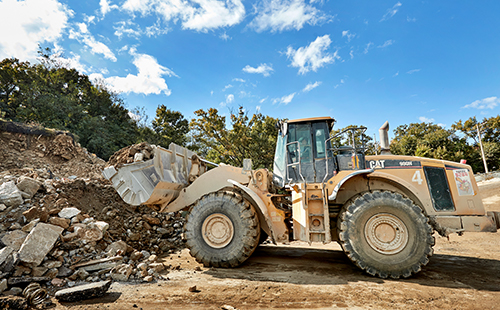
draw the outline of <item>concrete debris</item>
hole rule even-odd
[[[228,305],[224,305],[220,308],[223,310],[238,310],[238,309],[232,306]]]
[[[70,208],[65,208],[61,210],[58,214],[59,217],[67,219],[70,219],[77,215],[81,213],[82,212],[78,209],[73,207],[68,207]]]
[[[29,195],[29,198],[31,198],[37,193],[41,186],[41,182],[38,181],[32,178],[25,176],[21,176],[18,181],[17,186],[17,187],[20,191],[25,193]]]
[[[30,264],[34,266],[38,266],[43,260],[48,253],[53,247],[59,236],[64,229],[58,226],[50,225],[52,224],[39,223],[30,233],[26,238],[24,242],[19,250],[19,258],[22,262]]]
[[[16,207],[22,204],[24,201],[21,195],[21,193],[15,184],[14,181],[10,181],[4,183],[0,185],[0,203],[1,203],[7,206],[11,206]]]
[[[185,247],[182,231],[185,221],[180,212],[164,214],[144,206],[132,207],[123,202],[110,183],[100,175],[105,163],[69,140],[65,135],[57,141],[48,137],[29,138],[25,135],[0,132],[0,155],[4,156],[0,162],[0,185],[5,202],[0,200],[0,241],[0,289],[0,293],[22,294],[18,286],[24,287],[33,282],[40,282],[42,287],[52,284],[76,288],[82,281],[95,282],[112,279],[120,281],[148,282],[166,278],[163,274],[168,273],[169,266],[162,264],[158,257],[164,253],[173,253]],[[135,145],[120,151],[122,163],[131,162],[135,156],[147,160],[153,157],[153,150],[148,144]]]
[[[122,282],[128,281],[129,276],[132,274],[133,268],[131,265],[127,264],[120,264],[112,269],[111,272],[111,276],[114,280],[119,281],[124,281]]]
[[[55,297],[60,301],[67,302],[73,302],[87,299],[100,297],[104,295],[107,291],[111,285],[112,281],[108,280],[95,283],[77,286],[70,288],[60,290],[55,293]]]

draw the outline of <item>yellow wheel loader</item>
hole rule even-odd
[[[500,212],[485,212],[471,166],[459,163],[426,158],[391,155],[388,147],[388,122],[380,129],[382,155],[366,156],[364,143],[357,143],[356,131],[364,132],[365,128],[352,128],[330,137],[334,119],[328,116],[279,122],[273,173],[265,169],[252,170],[250,160],[245,160],[242,168],[208,162],[187,149],[171,144],[168,150],[156,146],[154,158],[148,161],[107,168],[102,173],[109,179],[124,201],[133,205],[156,205],[163,212],[189,210],[185,227],[185,236],[191,255],[206,266],[223,267],[236,267],[250,257],[258,245],[269,237],[274,244],[286,244],[294,240],[326,243],[337,241],[354,264],[369,274],[383,278],[408,277],[420,271],[428,262],[433,252],[434,230],[444,236],[454,233],[473,232],[496,232],[500,225]],[[339,141],[347,141],[342,145],[337,145]],[[347,134],[348,139],[339,139]],[[210,165],[217,166],[208,171]]]

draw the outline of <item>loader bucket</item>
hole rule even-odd
[[[135,206],[143,204],[149,205],[154,204],[163,204],[168,203],[177,197],[181,189],[187,186],[192,178],[192,168],[197,168],[198,175],[205,171],[199,171],[200,165],[197,155],[193,152],[172,142],[167,149],[157,146],[153,146],[154,157],[150,160],[126,164],[117,169],[113,166],[108,167],[103,170],[104,177],[112,182],[113,186],[125,202]]]

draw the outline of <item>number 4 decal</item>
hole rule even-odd
[[[416,170],[412,178],[412,182],[416,182],[420,185],[422,184],[423,180],[421,177],[421,175],[420,170]]]

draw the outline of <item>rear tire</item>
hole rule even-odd
[[[186,242],[192,256],[206,267],[212,266],[217,267],[236,267],[243,263],[254,251],[258,244],[261,231],[258,218],[253,206],[239,195],[233,192],[219,192],[206,195],[196,202],[192,208],[188,217],[185,228],[186,238]]]
[[[428,224],[428,219],[416,205],[409,199],[399,194],[386,191],[375,191],[366,193],[352,200],[345,205],[340,214],[338,223],[339,241],[344,251],[354,264],[371,275],[383,278],[392,277],[390,278],[408,277],[420,271],[422,266],[426,266],[433,251],[432,247],[435,242],[432,227]]]

